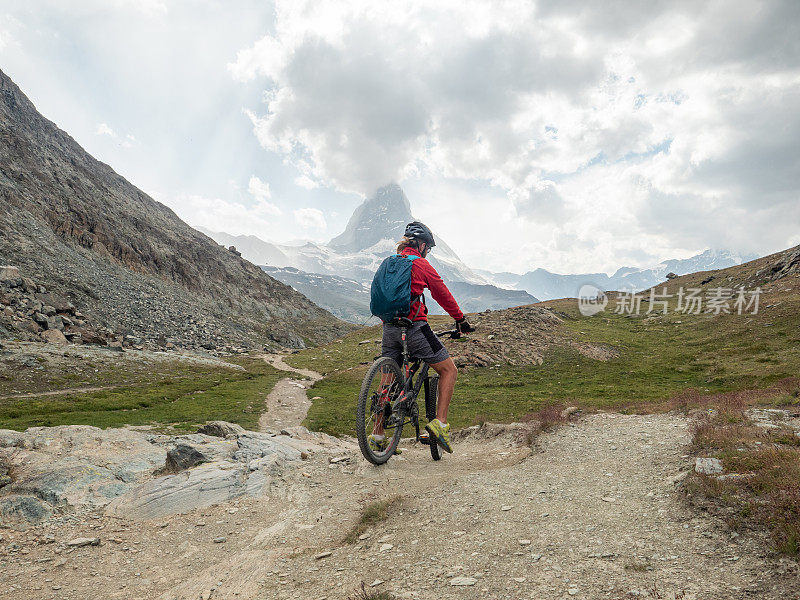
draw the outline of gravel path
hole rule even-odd
[[[673,480],[691,465],[681,449],[688,440],[686,420],[672,416],[628,416],[601,414],[542,438],[540,448],[529,456],[526,448],[511,447],[505,438],[463,441],[454,455],[434,464],[424,448],[415,448],[383,469],[368,467],[355,458],[354,474],[328,478],[316,500],[330,496],[323,507],[310,505],[294,514],[295,526],[310,528],[284,538],[287,544],[311,549],[283,566],[279,561],[259,574],[265,584],[258,590],[261,598],[342,598],[362,581],[411,598],[703,598],[791,598],[800,593],[797,577],[779,578],[780,567],[771,564],[755,540],[734,539],[715,519],[694,512],[681,501]],[[356,546],[340,545],[342,536],[354,519],[351,498],[367,498],[376,492],[381,496],[400,492],[405,500],[390,518]],[[428,540],[444,531],[442,547],[436,547]],[[322,551],[332,551],[331,557],[313,558]]]
[[[283,361],[283,357],[278,354],[270,354],[263,357],[266,362],[278,369],[302,375],[304,379],[286,378],[279,380],[266,399],[266,409],[259,419],[259,427],[260,431],[280,429],[300,425],[305,418],[311,403],[306,394],[306,389],[321,379],[321,375],[313,371],[294,368]]]

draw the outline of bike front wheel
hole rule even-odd
[[[428,421],[433,420],[436,416],[438,397],[438,388],[439,378],[437,374],[429,377],[426,387],[426,416]],[[429,447],[432,459],[435,461],[441,460],[441,449],[434,439],[429,434]]]
[[[358,399],[356,415],[356,432],[361,452],[368,461],[376,465],[385,464],[394,453],[401,438],[405,417],[404,407],[401,399],[403,388],[403,377],[397,363],[391,357],[381,357],[372,364],[364,378]],[[371,444],[369,438],[382,430],[384,437],[383,443]]]

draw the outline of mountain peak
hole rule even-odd
[[[364,201],[353,213],[343,233],[331,240],[328,245],[339,251],[357,252],[371,247],[385,239],[396,241],[402,237],[405,225],[413,220],[409,201],[401,187],[395,183],[391,183],[378,189],[372,196]]]

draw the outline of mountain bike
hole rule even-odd
[[[424,389],[425,407],[425,417],[429,422],[436,417],[439,378],[437,374],[429,374],[429,365],[418,359],[414,359],[409,356],[406,340],[407,329],[414,323],[409,319],[400,317],[389,324],[400,328],[402,344],[402,366],[390,357],[378,357],[369,368],[364,378],[358,399],[356,415],[357,425],[357,436],[362,454],[371,463],[378,465],[386,463],[395,452],[402,436],[403,427],[410,424],[414,426],[416,441],[429,446],[433,460],[441,460],[441,451],[437,443],[426,434],[420,435],[418,396]],[[383,452],[376,452],[370,448],[367,439],[376,429],[381,423],[388,443]],[[461,336],[460,332],[456,329],[436,332],[437,336],[449,335],[453,340]]]

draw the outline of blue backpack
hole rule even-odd
[[[420,256],[410,255],[397,255],[386,257],[379,267],[372,281],[371,290],[370,311],[384,322],[388,322],[397,317],[404,317],[408,315],[411,309],[411,271],[413,261]]]

